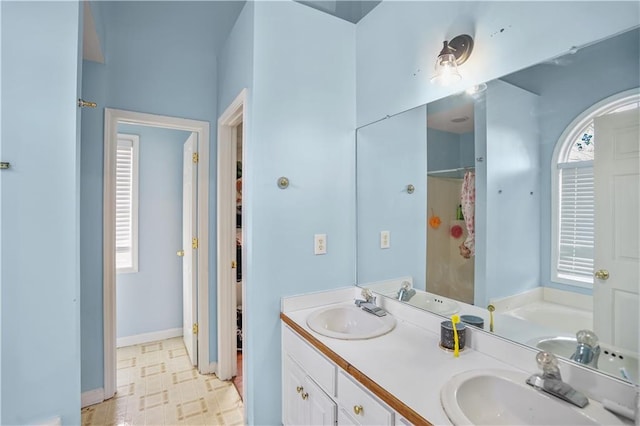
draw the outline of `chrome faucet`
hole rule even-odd
[[[577,346],[576,351],[571,355],[570,359],[578,363],[597,368],[598,360],[600,353],[600,348],[597,335],[593,332],[589,330],[581,330],[576,333]]]
[[[364,298],[364,302],[369,303],[373,303],[374,305],[376,301],[376,297],[373,294],[371,290],[368,288],[364,288],[361,292],[362,297]]]
[[[559,368],[557,359],[553,354],[542,351],[537,354],[536,359],[538,366],[542,369],[542,374],[536,373],[529,377],[525,382],[534,387],[566,401],[583,409],[589,402],[588,398],[583,394],[575,389],[567,383],[563,382]]]
[[[411,299],[416,293],[416,290],[410,287],[410,283],[407,281],[403,281],[400,288],[397,293],[397,300],[403,301],[407,301]]]
[[[364,288],[361,293],[365,300],[356,299],[354,303],[365,311],[373,314],[377,316],[386,316],[386,311],[380,307],[376,306],[376,298],[373,294],[370,289]]]

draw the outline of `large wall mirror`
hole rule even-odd
[[[357,129],[357,283],[381,294],[447,317],[455,313],[482,317],[485,328],[514,341],[554,353],[629,382],[638,383],[638,295],[640,263],[640,138],[639,129],[640,31],[636,28],[460,93],[411,109]]]

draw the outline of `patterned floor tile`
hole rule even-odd
[[[232,383],[219,380],[215,375],[202,376],[191,365],[181,337],[147,344],[118,348],[117,353],[117,394],[110,400],[83,409],[81,415],[82,426],[111,425],[151,425],[155,426],[172,425],[194,426],[199,425],[228,425],[243,424],[243,405],[240,396]]]

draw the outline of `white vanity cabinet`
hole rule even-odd
[[[336,419],[336,404],[297,364],[289,355],[285,355],[283,367],[283,425],[325,425],[330,426],[335,425]]]
[[[352,420],[348,424],[363,425],[393,425],[393,411],[367,390],[357,383],[345,372],[340,370],[338,374],[338,402]]]
[[[394,415],[400,418],[394,411],[330,360],[296,334],[287,326],[283,324],[282,328],[283,390],[282,420],[284,425],[395,425]]]

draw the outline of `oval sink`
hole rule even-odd
[[[396,320],[388,314],[382,317],[366,312],[355,306],[346,306],[342,305],[320,309],[311,313],[307,319],[307,325],[314,331],[325,336],[340,339],[352,340],[363,339],[367,339],[380,336],[389,332],[396,326]]]
[[[591,400],[587,406],[581,409],[526,384],[527,375],[519,372],[504,370],[472,370],[454,376],[441,390],[441,402],[447,416],[454,425],[615,425],[624,424],[619,418],[607,411],[596,401]]]
[[[457,302],[443,298],[427,292],[418,292],[406,303],[424,309],[434,313],[446,316],[453,314],[459,311],[459,305]]]
[[[633,383],[637,383],[640,378],[639,366],[637,357],[625,351],[618,351],[607,347],[601,344],[601,351],[598,362],[598,370]],[[577,342],[576,337],[548,336],[533,339],[527,342],[528,345],[536,347],[540,349],[568,359],[576,352]]]

